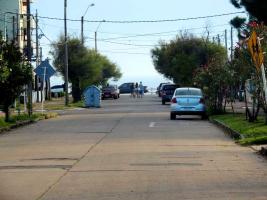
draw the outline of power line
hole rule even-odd
[[[138,34],[134,35],[126,36],[117,37],[107,38],[101,39],[102,41],[109,40],[121,39],[130,38],[140,37],[149,36],[158,36],[171,33],[175,33],[183,31],[187,31],[200,29],[207,28],[205,27],[201,27],[197,28],[183,29],[180,29],[172,31],[159,32],[153,33]],[[222,24],[224,25],[221,25],[211,26],[214,27],[224,26],[228,24]],[[164,35],[167,36],[169,35]],[[192,34],[194,34],[193,32]]]
[[[151,20],[104,20],[106,21],[100,20],[84,20],[84,22],[95,23],[101,23],[99,22],[108,23],[116,23],[120,24],[127,23],[156,23],[173,22],[182,21],[193,20],[210,18],[226,16],[230,15],[239,14],[245,13],[245,11],[240,11],[242,12],[235,12],[219,14],[205,16],[193,17],[184,18],[170,19]],[[39,16],[39,18],[47,19],[52,20],[57,20],[62,21],[65,19],[61,18],[55,17]],[[82,21],[79,19],[67,19],[67,21],[78,22]]]
[[[143,53],[139,52],[141,53],[135,52],[129,52],[123,51],[125,52],[121,51],[115,51],[105,50],[101,50],[101,52],[111,53],[118,54],[123,54],[138,55],[146,55],[146,56],[151,54],[148,53]]]

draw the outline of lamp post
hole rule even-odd
[[[65,72],[64,71],[65,81],[65,105],[68,106],[69,102],[68,85],[68,52],[67,35],[67,0],[64,0],[64,37],[65,35],[64,42],[65,51],[64,62],[64,70]]]
[[[88,6],[84,14],[81,18],[81,41],[83,45],[84,43],[84,18],[87,13],[87,12],[89,8],[94,6],[96,4],[93,3],[89,5]]]
[[[95,50],[97,53],[97,32],[100,27],[100,25],[103,23],[101,22],[105,22],[105,20],[102,20],[98,25],[98,26],[95,32]]]

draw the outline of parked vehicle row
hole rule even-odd
[[[135,83],[133,82],[127,82],[129,83],[124,83],[119,86],[120,94],[128,94],[132,93],[133,88],[135,87]],[[148,90],[147,86],[143,86],[144,88],[144,93],[147,93],[148,91]]]
[[[162,105],[166,105],[166,102],[170,102],[170,118],[171,120],[175,120],[177,115],[200,115],[203,119],[207,118],[206,108],[204,99],[202,91],[198,88],[188,87],[179,87],[179,85],[167,83],[161,83],[157,89],[158,95],[160,98],[161,96]]]

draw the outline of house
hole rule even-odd
[[[5,41],[6,40],[15,40],[17,41],[19,46],[22,51],[26,45],[27,41],[27,18],[26,14],[27,8],[26,0],[0,0],[0,31]]]

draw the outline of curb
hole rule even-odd
[[[232,138],[235,139],[242,139],[245,137],[238,132],[232,129],[223,123],[217,120],[211,119],[213,120],[209,120],[210,122],[214,124],[220,128],[227,134]],[[267,157],[267,147],[261,147],[261,149],[259,150],[252,147],[254,146],[251,146],[249,147],[263,156]]]
[[[267,148],[264,147],[263,146],[259,152],[261,155],[266,156],[267,156]]]
[[[24,126],[34,123],[40,120],[26,120],[28,121],[24,121],[18,122],[15,124],[9,127],[5,128],[0,128],[0,133],[11,131],[13,129],[14,129]]]
[[[212,120],[208,120],[212,123],[216,125],[220,128],[224,130],[224,132],[230,136],[231,138],[236,139],[242,139],[245,137],[238,132],[232,129],[223,123],[217,120],[213,119]]]
[[[43,117],[45,118],[34,119],[30,120],[20,121],[13,125],[9,127],[1,128],[0,129],[0,134],[6,132],[10,131],[14,129],[28,125],[35,123],[39,121],[48,119],[55,118],[58,116],[58,113],[49,113],[45,116]]]

